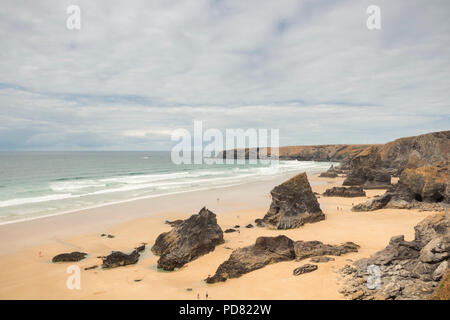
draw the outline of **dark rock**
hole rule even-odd
[[[295,253],[297,261],[313,257],[328,255],[337,256],[351,252],[357,252],[359,247],[360,246],[352,242],[347,242],[341,245],[334,245],[324,244],[319,241],[295,241],[294,246]]]
[[[141,252],[145,250],[146,246],[147,245],[143,244],[142,245],[134,249],[138,252]]]
[[[237,249],[232,252],[228,260],[222,263],[218,268],[214,276],[206,278],[206,283],[212,283],[224,281],[230,278],[237,278],[252,271],[262,268],[266,265],[282,261],[292,260],[295,258],[294,247],[294,242],[286,236],[281,235],[276,237],[258,237],[255,244],[247,247]]]
[[[319,177],[323,177],[332,178],[338,177],[338,175],[332,164],[331,166],[326,172],[322,172],[319,176]]]
[[[438,282],[447,269],[450,251],[450,212],[431,215],[415,226],[415,238],[411,241],[405,241],[404,236],[393,236],[386,248],[373,254],[370,258],[361,259],[353,263],[354,268],[349,266],[346,270],[342,269],[340,271],[346,283],[340,291],[345,295],[353,299],[353,292],[358,291],[362,292],[357,299],[429,299],[438,286]],[[368,287],[368,280],[378,274],[379,278],[378,286]],[[372,271],[378,268],[377,273]],[[352,268],[350,273],[348,268]]]
[[[98,266],[96,265],[95,265],[88,267],[84,268],[84,270],[90,270],[98,268]]]
[[[230,228],[231,229],[227,229],[223,232],[226,233],[230,233],[238,231],[237,230]]]
[[[302,173],[295,176],[282,184],[277,186],[271,191],[272,201],[269,211],[263,218],[264,222],[270,225],[274,226],[278,229],[289,229],[299,227],[306,223],[311,223],[320,221],[326,219],[314,194],[308,181],[306,173]]]
[[[222,228],[217,223],[216,215],[203,207],[198,214],[192,216],[181,223],[176,225],[171,231],[160,234],[156,240],[154,245],[151,250],[155,254],[160,256],[158,263],[158,267],[170,271],[180,267],[189,262],[197,258],[214,250],[215,246],[224,243]]]
[[[144,279],[135,279],[134,282],[140,282]]]
[[[115,238],[115,236],[110,234],[109,234],[108,233],[107,238]]]
[[[240,225],[235,225],[234,228],[240,228]]]
[[[63,253],[55,256],[52,260],[53,263],[60,262],[76,262],[84,259],[87,255],[87,253],[79,252],[73,252],[71,253]]]
[[[101,258],[103,259],[102,268],[106,269],[111,268],[115,268],[120,266],[124,266],[128,265],[135,264],[138,262],[140,255],[135,249],[131,254],[126,254],[122,252],[118,251],[114,251],[109,255],[105,257]]]
[[[330,257],[324,256],[319,256],[321,257],[317,257],[311,258],[310,262],[311,261],[312,262],[319,263],[323,263],[331,261],[335,261],[335,259]]]
[[[247,227],[245,228],[253,228],[255,227],[251,224],[249,224],[245,226]]]
[[[334,187],[330,189],[327,189],[323,194],[323,196],[334,197],[362,197],[366,196],[366,194],[362,187],[358,187],[356,186],[354,187],[348,187],[350,188],[342,187]]]
[[[312,272],[318,269],[318,266],[313,264],[306,264],[294,269],[293,273],[295,276],[303,274]]]

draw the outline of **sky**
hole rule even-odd
[[[174,144],[170,136],[175,129],[193,130],[193,121],[201,120],[205,129],[279,129],[280,145],[297,145],[355,143],[383,143],[400,137],[450,129],[450,1],[380,0],[134,0],[125,1],[96,0],[2,0],[0,14],[0,150],[169,150]],[[368,30],[366,8],[373,3],[381,8],[381,30]],[[81,10],[81,29],[69,30],[66,25],[68,5],[78,5]]]

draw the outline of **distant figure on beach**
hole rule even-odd
[[[206,299],[208,299],[208,294],[207,290],[205,295]]]
[[[218,198],[217,198],[217,202],[218,204],[220,199]]]
[[[200,296],[198,292],[197,296],[197,300],[200,300]]]

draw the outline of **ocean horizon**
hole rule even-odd
[[[1,151],[0,156],[0,224],[11,223],[114,203],[149,197],[153,197],[198,190],[231,186],[253,181],[268,179],[278,175],[290,172],[316,172],[325,170],[333,163],[311,161],[281,160],[276,162],[251,164],[247,161],[243,164],[185,165],[176,165],[171,160],[169,151]]]

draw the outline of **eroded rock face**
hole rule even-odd
[[[63,253],[56,256],[52,258],[52,262],[54,263],[59,262],[76,262],[84,259],[87,255],[87,253],[79,252],[74,252],[70,253]]]
[[[202,208],[198,214],[194,215],[180,223],[176,224],[171,231],[160,234],[157,238],[154,245],[151,249],[153,253],[160,256],[158,263],[158,267],[170,271],[174,270],[195,259],[214,250],[217,245],[224,243],[223,234],[222,230],[217,223],[216,215],[206,208]]]
[[[133,253],[128,254],[118,251],[114,251],[109,255],[105,257],[102,258],[103,261],[102,266],[104,269],[114,268],[122,266],[130,265],[135,264],[138,262],[140,255],[137,250],[135,250],[131,252]]]
[[[450,208],[450,186],[449,163],[440,163],[432,166],[428,165],[414,169],[410,168],[405,169],[400,176],[399,182],[385,193],[385,194],[353,207],[352,211],[371,211],[383,208],[392,208],[409,209],[416,208],[424,210],[445,210]]]
[[[258,237],[255,244],[247,247],[237,249],[232,252],[228,260],[222,263],[218,268],[214,276],[206,278],[206,283],[212,283],[224,281],[230,278],[237,278],[242,275],[261,268],[269,264],[284,261],[292,260],[295,258],[294,247],[294,242],[286,236],[281,235],[276,237]]]
[[[338,175],[333,165],[331,165],[331,166],[326,172],[322,172],[319,176],[319,177],[323,177],[334,178],[338,176]]]
[[[344,295],[352,299],[428,299],[436,289],[440,280],[448,267],[450,248],[450,213],[440,213],[427,217],[415,227],[415,240],[406,242],[403,236],[393,236],[386,248],[374,254],[369,258],[356,261],[352,267],[348,265],[340,270],[346,282],[341,291]]]
[[[341,245],[335,245],[325,244],[319,241],[296,241],[294,244],[294,249],[296,257],[298,261],[312,257],[324,256],[326,255],[339,256],[346,253],[358,251],[359,245],[352,242],[347,242]]]
[[[343,187],[334,187],[330,189],[327,189],[323,194],[323,196],[334,197],[362,197],[366,196],[366,194],[362,187],[356,187],[358,186],[354,187],[347,187],[349,188]]]
[[[380,189],[389,188],[391,185],[391,176],[388,170],[384,168],[383,169],[381,157],[377,146],[372,146],[358,154],[358,155],[351,159],[350,164],[351,170],[347,177],[342,184],[345,186],[360,186],[366,189]]]
[[[272,201],[269,211],[263,218],[264,222],[270,225],[274,226],[278,229],[288,229],[300,227],[306,223],[311,223],[320,221],[326,219],[313,192],[307,178],[306,173],[302,173],[295,176],[282,184],[277,186],[271,191]]]

